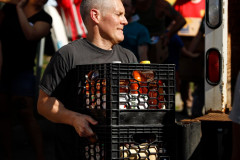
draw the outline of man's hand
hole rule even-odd
[[[87,137],[89,138],[95,136],[95,134],[92,130],[89,124],[96,125],[98,122],[92,118],[90,116],[78,113],[77,114],[74,119],[72,123],[73,126],[80,137]]]
[[[69,125],[73,126],[80,137],[85,137],[92,141],[93,143],[93,140],[96,140],[96,136],[93,132],[90,126],[91,125],[96,125],[98,122],[92,118],[90,116],[78,113],[65,108],[63,104],[57,99],[55,97],[51,97],[44,92],[44,91],[40,89],[37,107],[39,114],[42,115],[49,120],[55,123],[60,123]]]

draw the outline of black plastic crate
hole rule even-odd
[[[77,70],[79,86],[79,112],[81,112],[90,115],[102,125],[125,125],[133,124],[137,125],[148,124],[174,123],[175,97],[175,65],[171,64],[121,64],[111,63],[109,64],[101,64],[81,65],[77,66]]]
[[[162,126],[158,125],[154,126],[133,126],[127,125],[129,126],[99,126],[93,130],[97,133],[98,141],[95,143],[91,143],[85,139],[82,139],[80,146],[81,146],[80,151],[80,155],[81,159],[86,160],[129,160],[133,159],[150,160],[174,160],[176,159],[175,155],[176,151],[175,146],[175,131],[173,130],[173,126]]]

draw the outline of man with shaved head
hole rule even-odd
[[[97,125],[98,122],[91,117],[78,112],[77,100],[78,98],[77,85],[74,81],[75,74],[73,72],[77,65],[88,64],[110,63],[114,61],[120,61],[123,63],[137,63],[137,59],[132,52],[118,45],[118,43],[124,40],[123,30],[124,26],[128,23],[125,17],[125,10],[121,0],[83,0],[80,9],[83,20],[88,32],[87,38],[74,41],[58,50],[52,58],[45,71],[39,86],[40,89],[38,101],[38,112],[49,120],[55,123],[57,132],[54,136],[56,139],[56,159],[69,160],[81,159],[84,157],[80,157],[80,146],[79,141],[80,137],[84,137],[88,138],[94,136],[94,134],[90,126],[93,125]]]

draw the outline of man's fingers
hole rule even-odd
[[[87,137],[90,143],[94,144],[95,143],[98,141],[98,138],[96,134],[95,133],[91,136]]]
[[[79,114],[75,120],[74,119],[73,125],[75,128],[77,132],[80,137],[90,137],[94,135],[94,133],[90,126],[92,125],[96,125],[98,122],[91,117],[87,115]]]
[[[84,132],[85,137],[90,137],[94,135],[94,133],[88,124],[86,127],[85,125],[85,128],[83,132]]]
[[[78,135],[85,137],[93,136],[94,134],[94,133],[91,128],[90,125],[90,124],[95,125],[98,123],[98,122],[89,116],[85,115],[84,116],[83,120],[81,124],[77,124],[79,125],[78,127],[80,134]]]
[[[78,133],[80,137],[89,137],[94,135],[94,133],[88,123],[87,121],[84,125],[79,126],[76,128],[77,132]]]
[[[86,116],[86,120],[93,125],[96,125],[98,122],[91,117],[90,116]]]

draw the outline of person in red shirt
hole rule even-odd
[[[175,10],[177,10],[183,17],[187,17],[202,18],[204,16],[205,10],[205,1],[203,0],[177,0],[174,5]]]

